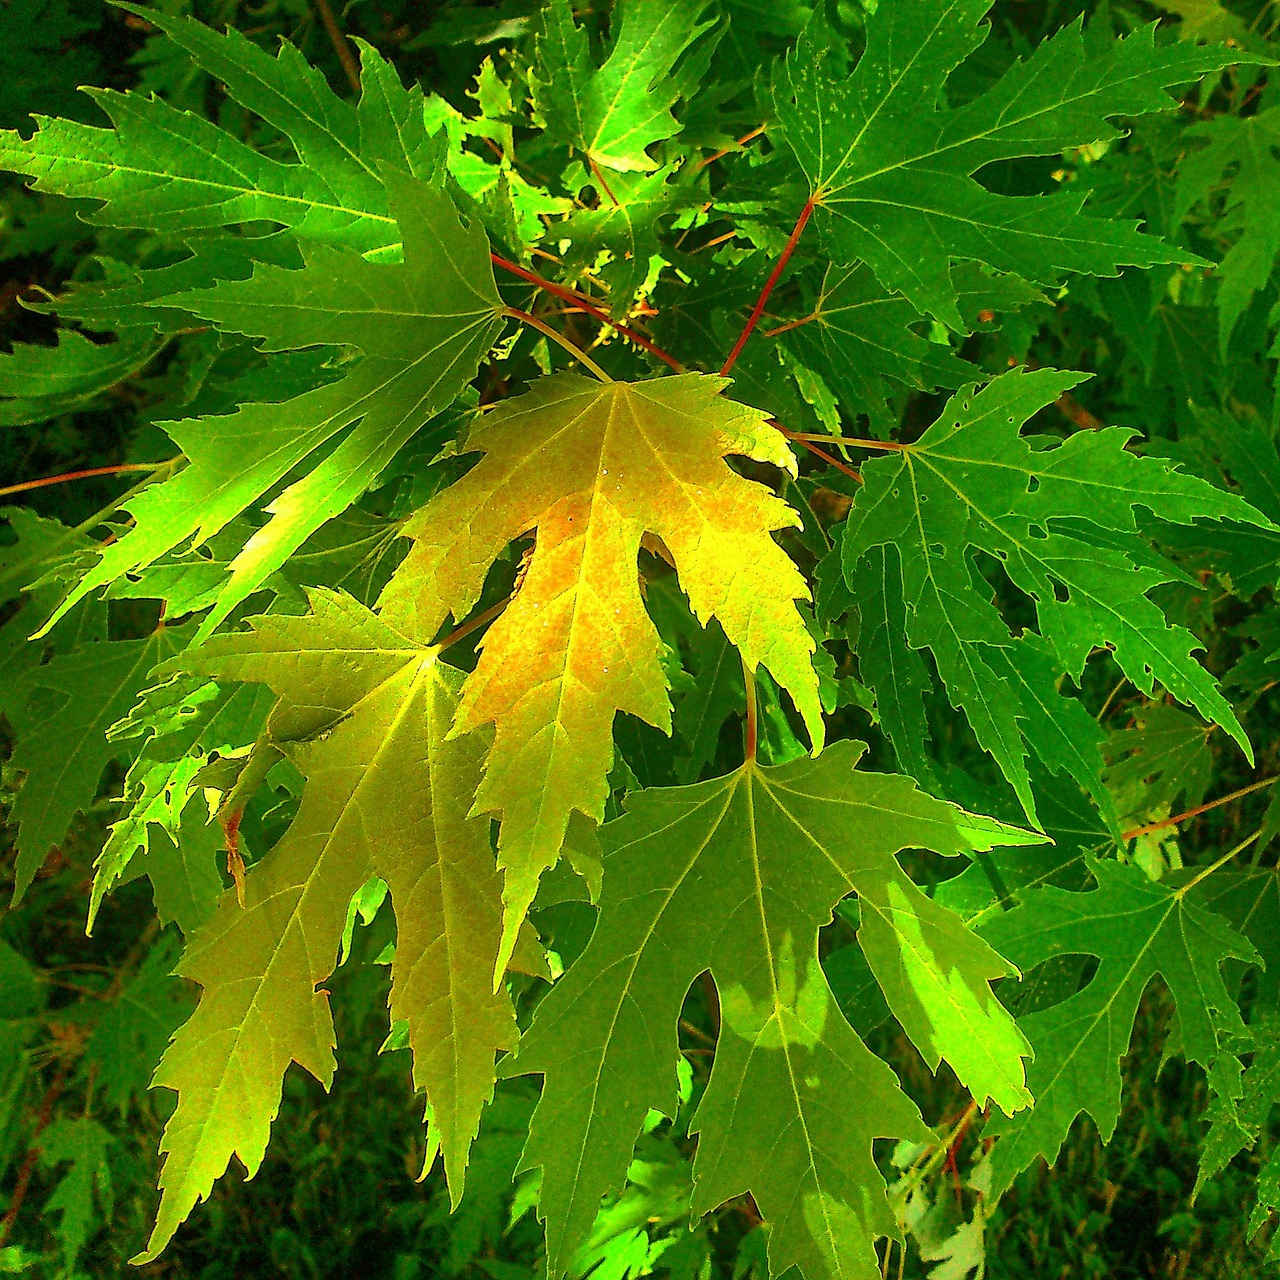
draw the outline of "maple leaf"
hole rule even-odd
[[[981,95],[957,108],[946,107],[943,92],[948,76],[981,45],[989,30],[980,22],[993,0],[920,0],[879,5],[866,21],[866,50],[850,72],[844,45],[818,16],[778,70],[773,98],[786,138],[809,182],[818,230],[837,263],[867,262],[885,286],[903,293],[917,309],[963,332],[951,262],[969,259],[1040,284],[1054,283],[1063,270],[1114,276],[1120,266],[1189,261],[1194,256],[1137,233],[1130,224],[1088,217],[1080,211],[1084,197],[1070,192],[1016,197],[991,192],[971,175],[984,167],[1013,157],[1054,155],[1066,148],[1120,137],[1110,118],[1168,109],[1175,104],[1165,89],[1246,58],[1240,51],[1185,42],[1156,47],[1151,26],[1098,48],[1085,41],[1078,21],[1042,42]]]
[[[404,89],[394,68],[362,41],[362,96],[355,107],[334,95],[321,71],[311,66],[294,46],[284,41],[275,59],[233,28],[222,35],[191,19],[122,4],[162,30],[223,84],[237,102],[283,133],[293,145],[297,162],[282,161],[257,151],[214,123],[151,97],[105,89],[86,89],[116,127],[106,129],[69,120],[37,117],[40,129],[25,141],[17,131],[0,130],[0,167],[33,177],[35,190],[105,201],[90,218],[100,225],[180,232],[266,219],[289,228],[300,237],[345,245],[361,253],[393,262],[401,256],[401,237],[389,208],[380,164],[426,179],[434,177],[441,147],[426,132],[421,88]]]
[[[1218,1083],[1239,1066],[1231,1055],[1232,1040],[1247,1040],[1247,1030],[1218,970],[1225,959],[1257,961],[1255,949],[1221,918],[1189,902],[1187,890],[1153,882],[1138,867],[1089,860],[1098,887],[1080,894],[1049,886],[1033,889],[1018,906],[983,925],[981,935],[1025,971],[1047,958],[1062,955],[1091,955],[1100,961],[1096,973],[1082,989],[1060,1003],[1018,1019],[1036,1054],[1027,1079],[1037,1101],[1032,1112],[1010,1118],[995,1116],[985,1131],[998,1138],[993,1154],[991,1198],[997,1199],[1038,1154],[1053,1162],[1077,1114],[1088,1112],[1105,1142],[1111,1138],[1119,1116],[1121,1096],[1120,1059],[1127,1050],[1140,997],[1157,973],[1164,979],[1176,1000],[1183,1051]]]
[[[1225,195],[1224,217],[1219,224],[1220,232],[1238,232],[1217,270],[1220,349],[1224,360],[1232,333],[1257,290],[1265,286],[1280,255],[1280,232],[1273,214],[1280,191],[1280,107],[1243,118],[1225,113],[1187,128],[1186,135],[1207,144],[1184,158],[1179,169],[1174,215],[1175,222],[1182,221],[1195,203],[1207,199],[1228,170],[1235,171]]]
[[[1027,741],[1051,769],[1066,768],[1087,789],[1096,790],[1098,737],[1054,693],[1036,709],[1025,694],[1045,685],[1032,669],[1019,678],[1009,665],[1028,664],[1078,680],[1093,645],[1107,644],[1119,666],[1141,691],[1150,694],[1155,682],[1224,727],[1251,754],[1240,722],[1212,678],[1191,656],[1199,644],[1189,631],[1169,623],[1147,594],[1177,572],[1156,567],[1137,534],[1135,508],[1145,507],[1171,523],[1190,524],[1199,518],[1226,519],[1269,528],[1270,522],[1246,502],[1155,457],[1139,458],[1124,448],[1135,432],[1120,427],[1083,431],[1050,448],[1048,437],[1022,438],[1019,425],[1081,379],[1079,373],[1012,370],[981,389],[962,388],[918,441],[866,462],[844,533],[843,555],[850,588],[859,589],[858,562],[875,547],[895,546],[900,559],[909,644],[931,650],[953,705],[963,710],[981,745],[993,756],[1032,819],[1036,812],[1026,767]],[[1041,635],[1011,651],[1012,636],[971,560],[975,548],[997,557],[1014,585],[1034,600]],[[1022,727],[1026,718],[1055,727],[1052,736]]]
[[[611,729],[616,710],[625,711],[669,732],[670,710],[658,636],[642,602],[637,560],[645,533],[661,539],[698,620],[717,619],[750,668],[763,664],[793,696],[817,751],[824,734],[811,656],[815,646],[794,603],[809,596],[803,578],[769,532],[800,523],[796,513],[767,489],[732,472],[723,457],[737,453],[795,471],[786,442],[761,412],[720,397],[727,380],[693,373],[633,383],[593,382],[571,373],[541,379],[530,392],[483,415],[466,437],[465,448],[485,455],[466,476],[419,511],[405,528],[416,542],[381,599],[388,617],[409,619],[414,634],[433,635],[450,613],[460,620],[478,600],[489,565],[512,540],[536,529],[535,547],[517,594],[483,640],[480,662],[464,687],[456,733],[494,722],[497,731],[474,808],[503,814],[499,850],[506,908],[500,974],[542,872],[554,864],[572,811],[602,819],[613,752]]]
[[[162,628],[146,640],[101,641],[84,646],[33,669],[26,677],[27,704],[16,720],[18,742],[11,763],[28,774],[11,810],[19,833],[13,900],[21,898],[53,846],[63,839],[76,812],[87,809],[95,797],[104,768],[110,761],[131,755],[129,749],[107,740],[105,731],[132,707],[153,666],[182,648],[186,636],[180,631]]]
[[[916,334],[907,326],[921,317],[911,303],[879,286],[871,269],[863,262],[851,267],[828,266],[809,316],[786,333],[785,341],[828,382],[846,412],[867,414],[874,426],[883,429],[895,424],[885,399],[890,391],[903,388],[932,389],[939,386],[954,387],[976,376],[976,369],[947,349]]]
[[[1253,1051],[1252,1060],[1243,1073],[1234,1096],[1220,1094],[1212,1098],[1206,1111],[1210,1125],[1201,1154],[1193,1196],[1198,1195],[1205,1183],[1222,1171],[1237,1154],[1253,1146],[1280,1096],[1280,1023],[1273,1015],[1262,1017],[1250,1025]]]
[[[227,328],[261,338],[268,352],[321,344],[346,344],[366,354],[344,377],[278,404],[245,404],[233,414],[170,424],[170,433],[191,464],[171,480],[144,490],[125,504],[137,522],[130,534],[110,544],[51,617],[50,625],[86,594],[148,564],[191,538],[198,547],[300,465],[310,469],[275,498],[270,507],[274,518],[251,536],[233,561],[216,603],[201,623],[199,635],[207,635],[320,527],[356,500],[426,420],[453,402],[500,330],[502,305],[494,284],[486,237],[478,224],[463,225],[444,192],[389,170],[385,176],[405,244],[404,264],[370,263],[353,251],[312,245],[300,272],[262,263],[248,281],[222,281],[212,290],[175,295],[178,304],[217,320]]]
[[[252,745],[271,705],[270,695],[258,687],[222,690],[214,682],[176,679],[146,691],[139,705],[106,732],[109,742],[142,741],[126,776],[122,799],[128,807],[125,815],[113,824],[96,862],[87,923],[90,931],[105,895],[138,856],[152,880],[162,920],[174,919],[186,935],[202,921],[221,889],[211,857],[198,864],[195,857],[212,849],[183,849],[196,838],[195,809],[187,808],[199,786],[198,776],[213,755],[225,756]],[[175,862],[165,845],[153,845],[155,826],[160,828],[181,856]],[[174,870],[180,872],[175,892],[169,892]]]
[[[159,348],[150,329],[125,331],[114,343],[95,343],[76,330],[60,329],[56,348],[19,344],[12,353],[0,358],[0,426],[40,422],[91,405],[103,392],[144,367]]]
[[[148,1246],[136,1261],[153,1259],[236,1154],[251,1177],[262,1161],[289,1061],[297,1061],[327,1087],[335,1069],[335,1040],[327,993],[316,988],[333,972],[351,899],[373,873],[388,881],[399,928],[392,978],[392,1014],[408,1019],[416,1085],[425,1087],[455,1202],[461,1196],[466,1155],[493,1087],[495,1052],[514,1043],[515,1023],[506,992],[493,993],[491,979],[500,929],[499,885],[485,820],[466,816],[484,753],[479,737],[446,740],[462,675],[437,662],[438,650],[422,647],[343,594],[315,590],[312,613],[301,619],[267,615],[248,633],[218,637],[181,655],[169,666],[216,677],[267,683],[280,699],[270,721],[276,741],[319,737],[303,761],[307,780],[298,814],[286,834],[245,878],[243,909],[232,892],[223,896],[213,917],[191,937],[178,971],[203,987],[199,1005],[161,1060],[153,1083],[177,1090],[179,1098],[162,1140],[161,1204]]]
[[[594,164],[621,171],[649,171],[659,166],[646,150],[652,144],[673,137],[681,128],[670,109],[695,86],[700,75],[672,74],[681,58],[715,23],[698,21],[708,8],[708,0],[673,0],[671,4],[657,5],[631,0],[614,8],[615,36],[603,66],[594,66],[586,31],[576,25],[569,0],[552,0],[543,11],[533,78],[535,105],[552,136],[564,139]],[[708,59],[715,42],[706,41],[700,55]]]
[[[547,1221],[547,1274],[557,1278],[590,1226],[603,1194],[620,1186],[648,1108],[676,1115],[677,1022],[687,990],[708,969],[716,982],[722,1018],[710,1083],[689,1129],[699,1134],[692,1211],[698,1215],[749,1191],[769,1225],[770,1273],[777,1276],[795,1263],[808,1278],[878,1276],[873,1237],[897,1231],[870,1150],[874,1137],[925,1138],[927,1131],[890,1070],[869,1052],[839,1012],[818,958],[817,938],[838,900],[857,892],[862,911],[858,940],[891,1008],[933,1067],[944,1056],[978,1096],[1013,1111],[1031,1101],[1022,1083],[1024,1043],[987,984],[1009,969],[953,916],[921,893],[895,860],[900,849],[919,846],[951,856],[1036,838],[987,818],[976,817],[918,792],[910,779],[854,771],[863,746],[846,740],[811,758],[772,768],[749,763],[731,775],[689,787],[646,791],[629,797],[627,814],[599,830],[605,856],[599,919],[586,951],[543,1000],[507,1071],[543,1073],[544,1083],[520,1169],[543,1168],[539,1212]]]

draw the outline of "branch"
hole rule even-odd
[[[1211,801],[1200,805],[1169,818],[1143,825],[1122,833],[1121,840],[1126,841],[1175,825],[1268,786],[1277,781],[1280,774],[1254,783]]]
[[[732,368],[763,313],[769,297],[794,250],[815,207],[812,195],[806,202],[795,224],[776,265],[768,278],[738,339],[720,371],[722,376],[727,375]]]
[[[352,90],[358,94],[362,91],[358,65],[350,45],[337,20],[328,0],[314,0],[315,6]]]
[[[511,261],[491,252],[491,261],[497,266],[549,293],[573,304],[652,354],[678,373],[686,372],[682,364],[643,335],[625,325],[611,319],[607,314],[576,291],[545,279]]]

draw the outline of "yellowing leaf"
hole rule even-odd
[[[162,1140],[161,1208],[142,1261],[153,1259],[236,1154],[251,1177],[261,1163],[280,1100],[284,1070],[296,1060],[327,1087],[336,1068],[334,1030],[324,983],[334,969],[349,902],[372,873],[387,880],[400,927],[391,994],[393,1012],[408,1020],[416,1084],[425,1088],[454,1198],[461,1196],[467,1152],[493,1088],[495,1051],[512,1046],[517,1031],[507,995],[491,991],[500,928],[499,883],[484,819],[468,819],[467,807],[478,780],[484,744],[475,737],[446,742],[462,674],[438,664],[437,653],[388,628],[349,596],[315,591],[311,616],[260,618],[257,630],[219,638],[181,657],[182,669],[267,682],[282,698],[272,721],[299,729],[330,730],[315,741],[305,762],[308,777],[299,812],[288,832],[245,880],[245,907],[225,893],[213,918],[193,935],[178,971],[204,988],[198,1009],[170,1044],[153,1083],[178,1090],[179,1101]],[[328,695],[318,705],[311,696],[322,687]]]
[[[643,606],[636,559],[646,532],[662,539],[699,621],[715,617],[751,668],[761,664],[791,693],[817,750],[823,736],[812,640],[794,603],[810,594],[797,569],[769,532],[801,523],[796,513],[768,490],[735,474],[722,459],[731,452],[794,469],[787,445],[761,412],[720,397],[725,380],[697,373],[630,383],[599,383],[566,373],[541,380],[532,391],[481,418],[466,444],[486,455],[464,478],[421,510],[406,529],[418,541],[382,597],[389,617],[406,617],[417,634],[432,635],[450,614],[461,619],[479,598],[488,567],[510,542],[536,528],[537,541],[520,589],[484,640],[480,663],[465,685],[455,732],[494,722],[497,732],[474,810],[503,814],[499,861],[505,872],[502,969],[542,872],[555,863],[573,810],[602,819],[613,752],[611,729],[615,711],[625,711],[669,732],[670,710],[657,633]]]

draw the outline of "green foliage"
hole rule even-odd
[[[523,0],[416,7],[266,3],[249,22],[222,1],[104,7],[54,0],[7,7],[0,141],[0,253],[9,276],[0,385],[0,723],[10,899],[0,947],[0,1269],[41,1277],[126,1274],[129,1258],[180,1275],[841,1278],[978,1276],[1251,1275],[1280,1258],[1278,728],[1280,509],[1275,5],[1269,3],[1031,6],[1004,0],[880,0],[875,4]]]

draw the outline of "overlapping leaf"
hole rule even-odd
[[[408,1019],[416,1083],[425,1087],[455,1200],[461,1195],[466,1156],[493,1086],[495,1052],[514,1043],[515,1025],[507,995],[491,990],[500,926],[499,882],[484,820],[466,816],[482,763],[483,743],[475,737],[446,741],[461,678],[427,649],[340,593],[315,592],[313,613],[305,618],[266,617],[252,633],[220,637],[179,657],[175,666],[209,675],[267,683],[280,698],[270,724],[275,738],[284,742],[326,731],[303,761],[308,778],[299,811],[287,834],[247,876],[243,909],[232,892],[224,895],[213,918],[191,938],[178,971],[204,988],[197,1011],[172,1040],[154,1082],[178,1091],[178,1105],[164,1132],[161,1208],[143,1259],[153,1259],[236,1154],[251,1175],[262,1161],[289,1061],[297,1061],[327,1086],[335,1069],[333,1025],[326,992],[316,990],[335,966],[349,901],[374,872],[388,881],[400,931],[393,971],[392,1011]]]
[[[1243,118],[1225,113],[1190,127],[1187,134],[1206,143],[1185,158],[1180,167],[1174,215],[1180,221],[1198,201],[1206,199],[1229,170],[1234,174],[1226,193],[1222,232],[1240,232],[1228,249],[1217,272],[1220,347],[1224,356],[1235,326],[1257,290],[1265,286],[1280,255],[1280,230],[1273,212],[1280,197],[1280,107]]]
[[[981,21],[993,0],[922,0],[878,5],[866,22],[866,50],[850,72],[844,45],[816,18],[774,81],[774,103],[789,143],[809,180],[818,229],[837,263],[867,262],[885,286],[903,293],[917,309],[963,331],[951,262],[970,259],[1038,283],[1053,283],[1064,270],[1113,276],[1120,265],[1187,261],[1189,255],[1136,232],[1132,225],[1087,217],[1074,193],[1015,197],[994,193],[971,176],[986,165],[1020,156],[1044,155],[1118,136],[1110,118],[1167,109],[1174,104],[1165,89],[1242,59],[1239,50],[1185,43],[1157,46],[1150,27],[1098,47],[1087,44],[1077,23],[1045,40],[982,95],[958,108],[946,107],[944,89],[949,75],[982,44],[987,32]]]
[[[669,732],[670,709],[656,631],[644,608],[636,564],[644,534],[659,537],[678,570],[680,583],[701,622],[715,617],[751,669],[762,663],[791,693],[817,750],[824,735],[810,637],[794,602],[809,595],[802,576],[769,533],[800,522],[795,512],[761,485],[734,474],[723,458],[735,453],[794,470],[786,443],[760,412],[721,398],[724,380],[694,373],[624,385],[564,374],[541,379],[527,395],[505,403],[480,419],[465,443],[485,456],[465,477],[418,512],[407,527],[416,543],[382,597],[390,616],[409,618],[416,634],[433,635],[449,614],[461,620],[478,600],[490,564],[511,541],[536,529],[534,552],[511,604],[485,636],[480,663],[465,685],[457,726],[459,733],[494,721],[497,730],[475,810],[502,812],[499,862],[505,871],[504,963],[542,872],[555,863],[572,811],[602,819],[613,752],[611,726],[620,709]]]
[[[40,129],[26,141],[15,131],[0,132],[0,166],[35,178],[35,189],[106,202],[94,216],[100,224],[180,232],[266,219],[290,228],[300,237],[345,245],[362,254],[393,261],[399,258],[401,238],[383,186],[379,165],[431,179],[440,150],[425,131],[421,89],[404,90],[394,69],[371,46],[361,45],[363,92],[358,106],[339,100],[318,70],[287,42],[274,59],[232,28],[222,35],[190,19],[138,7],[135,11],[160,28],[226,86],[236,101],[279,130],[292,142],[297,161],[282,161],[255,150],[209,120],[175,108],[158,98],[100,89],[88,91],[116,126],[110,130],[63,119],[39,118]]]
[[[686,51],[714,25],[700,19],[709,8],[707,0],[678,0],[660,5],[631,0],[614,9],[616,33],[604,64],[596,68],[585,29],[577,27],[569,0],[551,0],[543,12],[535,73],[536,103],[549,131],[588,157],[592,164],[620,171],[649,171],[658,165],[645,149],[678,133],[680,126],[670,110],[696,83],[698,77],[671,73]]]
[[[818,960],[817,935],[839,900],[856,891],[862,909],[859,942],[894,1012],[931,1065],[944,1056],[975,1093],[1012,1112],[1030,1101],[1021,1079],[1025,1044],[986,984],[1008,968],[952,915],[923,895],[900,868],[894,855],[913,845],[952,855],[1031,840],[1031,836],[924,796],[905,778],[854,771],[861,744],[843,741],[818,758],[765,769],[750,763],[730,776],[684,788],[647,791],[632,797],[627,815],[601,829],[605,866],[599,919],[588,949],[545,998],[518,1049],[513,1070],[542,1072],[545,1081],[521,1167],[542,1167],[541,1213],[547,1221],[549,1275],[558,1277],[589,1228],[602,1194],[620,1185],[647,1109],[676,1114],[677,1021],[686,991],[700,972],[710,970],[719,993],[722,1020],[710,1084],[690,1128],[699,1134],[692,1208],[696,1215],[749,1191],[769,1225],[770,1271],[777,1276],[796,1263],[808,1278],[878,1276],[872,1241],[896,1230],[870,1150],[876,1136],[925,1137],[918,1113],[886,1066],[869,1052],[841,1015]]]
[[[1059,444],[1019,435],[1022,422],[1082,378],[1074,373],[1013,371],[995,379],[983,390],[961,389],[919,441],[866,462],[844,536],[844,561],[851,588],[862,582],[857,565],[870,550],[893,544],[899,556],[910,646],[930,649],[953,704],[964,711],[981,744],[995,759],[1031,817],[1036,813],[1026,768],[1026,737],[1052,769],[1066,768],[1087,789],[1097,789],[1099,735],[1045,683],[1063,672],[1078,680],[1093,645],[1108,644],[1122,670],[1145,693],[1159,680],[1167,691],[1225,727],[1249,751],[1242,727],[1211,676],[1192,657],[1198,643],[1188,630],[1169,624],[1147,593],[1176,574],[1157,568],[1137,538],[1134,509],[1144,507],[1171,522],[1190,524],[1198,518],[1229,519],[1253,525],[1270,525],[1251,505],[1155,458],[1139,458],[1124,448],[1134,433],[1118,427],[1079,433]],[[1013,639],[972,559],[977,549],[996,557],[1015,586],[1035,601],[1041,636],[1011,649]],[[1029,732],[1027,723],[1048,724],[1053,733]],[[1116,535],[1135,539],[1131,555]]]
[[[1121,1092],[1120,1059],[1127,1051],[1139,1000],[1150,981],[1160,974],[1177,1002],[1183,1052],[1219,1082],[1239,1072],[1231,1047],[1248,1036],[1236,1004],[1223,983],[1219,968],[1226,959],[1256,960],[1252,946],[1216,915],[1190,903],[1186,890],[1153,882],[1138,867],[1094,861],[1095,890],[1078,894],[1046,886],[1027,893],[1020,906],[985,923],[981,935],[1025,970],[1051,957],[1075,954],[1096,956],[1099,968],[1082,990],[1052,1007],[1018,1019],[1036,1054],[1027,1079],[1037,1103],[1031,1112],[1011,1118],[996,1117],[986,1132],[1000,1135],[993,1154],[992,1198],[1000,1196],[1038,1154],[1053,1162],[1076,1116],[1087,1111],[1105,1141],[1113,1134],[1119,1116]]]
[[[31,671],[25,683],[29,701],[16,720],[18,744],[12,758],[13,767],[26,771],[26,780],[11,810],[17,824],[19,853],[15,871],[14,900],[22,895],[54,845],[63,839],[76,812],[87,808],[96,795],[104,768],[111,760],[132,754],[128,748],[107,740],[106,731],[131,709],[153,666],[182,648],[183,636],[162,628],[148,639],[91,643]]]
[[[370,263],[353,251],[311,245],[306,268],[294,272],[265,263],[246,281],[225,281],[212,290],[176,295],[176,303],[221,322],[228,329],[263,338],[269,351],[325,344],[348,344],[366,355],[344,377],[279,404],[246,404],[230,416],[198,419],[169,428],[191,464],[172,480],[145,490],[127,503],[137,523],[129,534],[110,545],[54,614],[52,621],[90,592],[142,567],[190,539],[203,543],[300,465],[308,470],[271,502],[272,520],[253,534],[230,566],[230,573],[200,632],[207,635],[328,519],[339,514],[367,488],[407,440],[434,414],[448,406],[471,377],[499,329],[501,307],[489,264],[487,240],[478,224],[463,225],[443,191],[388,170],[388,190],[404,238],[404,264]]]

